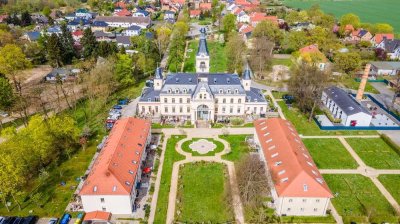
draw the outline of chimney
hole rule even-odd
[[[370,70],[371,65],[369,64],[366,65],[366,66],[360,82],[359,88],[357,93],[356,98],[357,101],[361,101],[364,93],[365,88],[368,78]]]

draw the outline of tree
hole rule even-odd
[[[0,110],[7,111],[10,109],[14,101],[14,94],[12,86],[10,83],[8,78],[2,75],[0,75]]]
[[[250,64],[252,69],[254,69],[256,75],[261,78],[262,77],[264,72],[268,67],[271,63],[272,53],[274,46],[274,44],[265,37],[259,37],[253,39],[253,46],[251,50],[250,48],[250,60],[249,58]]]
[[[0,47],[2,47],[6,45],[7,44],[12,44],[14,43],[14,39],[15,39],[13,35],[9,32],[5,30],[0,30]]]
[[[156,38],[155,40],[157,48],[159,52],[160,58],[161,59],[164,54],[165,53],[168,46],[172,30],[165,26],[163,26],[156,29]]]
[[[81,39],[81,43],[83,47],[83,57],[85,58],[96,57],[96,49],[98,45],[96,38],[90,28],[88,28],[84,30],[83,36]]]
[[[62,45],[58,36],[58,35],[53,33],[47,40],[46,46],[47,52],[47,58],[53,66],[58,67],[59,67],[62,65],[63,53]]]
[[[24,26],[28,26],[32,24],[32,19],[28,11],[24,11],[21,15],[21,26],[26,27]]]
[[[296,67],[289,82],[288,87],[290,93],[295,97],[296,103],[300,110],[304,113],[309,113],[309,122],[311,122],[313,116],[317,105],[320,100],[323,91],[327,86],[329,81],[330,73],[321,70],[317,67],[304,62]]]
[[[74,47],[74,40],[72,34],[68,29],[66,24],[65,23],[61,25],[61,30],[62,32],[59,38],[60,43],[61,51],[62,62],[65,64],[69,64],[73,61],[72,60],[76,55],[76,53]]]
[[[115,73],[116,79],[120,84],[121,86],[125,87],[134,84],[135,81],[133,76],[132,63],[132,57],[126,54],[117,54],[117,60],[115,66]]]
[[[51,11],[51,10],[49,6],[45,6],[42,11],[42,14],[47,17],[50,17]]]
[[[226,55],[228,62],[227,61],[228,67],[228,72],[232,72],[236,71],[240,74],[242,69],[242,65],[243,63],[242,59],[245,54],[247,49],[242,37],[238,34],[234,34],[236,35],[231,35],[226,45]]]
[[[13,81],[15,81],[15,78],[16,72],[30,67],[31,65],[29,61],[26,58],[21,48],[16,45],[12,44],[6,44],[5,46],[0,49],[0,73],[4,74],[10,77],[11,76]]]
[[[388,33],[392,33],[394,32],[394,28],[389,24],[383,23],[376,23],[378,24],[374,24],[371,31],[374,34],[379,33],[383,33],[387,34]]]
[[[307,22],[309,18],[307,13],[306,11],[302,11],[298,12],[296,11],[292,11],[286,15],[285,20],[286,21],[290,24],[292,25],[293,24],[303,22]]]
[[[258,25],[257,25],[252,33],[252,37],[256,37],[254,38],[261,37],[265,37],[270,41],[279,44],[282,37],[283,36],[281,31],[278,26],[270,21],[266,21],[268,20],[260,22]]]
[[[337,53],[334,57],[334,61],[336,68],[348,74],[354,71],[360,67],[361,65],[361,59],[360,55],[356,52],[350,52],[346,53]]]
[[[348,14],[343,15],[340,19],[341,28],[344,30],[345,26],[348,25],[352,25],[355,29],[359,28],[361,23],[360,19],[357,15],[350,13]]]
[[[289,32],[284,40],[285,49],[286,48],[295,51],[301,48],[302,47],[307,46],[309,42],[308,39],[307,33],[305,32]]]
[[[224,16],[223,21],[223,31],[225,34],[225,40],[228,40],[229,38],[230,33],[236,29],[236,16],[233,14],[228,14]]]

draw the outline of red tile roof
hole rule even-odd
[[[301,54],[306,53],[321,53],[318,48],[318,45],[314,44],[312,45],[311,45],[304,47],[300,49],[299,50],[299,51]]]
[[[241,33],[245,34],[253,31],[255,29],[251,26],[247,26],[247,27],[241,30]]]
[[[345,31],[348,31],[353,32],[355,30],[353,26],[354,25],[348,24],[345,26]]]
[[[119,7],[123,9],[127,7],[126,3],[122,1],[118,2],[117,1],[114,5],[115,7]]]
[[[73,32],[72,35],[77,37],[82,36],[83,36],[83,31],[81,30],[77,30]]]
[[[278,17],[276,16],[268,16],[264,13],[256,12],[254,12],[250,14],[250,20],[252,23],[256,22],[260,22],[266,20],[268,20],[274,23],[278,24]]]
[[[201,14],[201,10],[190,10],[190,16],[199,16]]]
[[[202,10],[211,10],[212,6],[212,3],[200,3],[199,8]]]
[[[394,34],[376,34],[374,38],[376,44],[380,44],[383,40],[385,38],[389,40],[394,40]]]
[[[132,16],[132,13],[128,10],[125,8],[115,14],[118,16],[122,16],[120,17],[126,16],[124,17],[131,16]]]
[[[265,159],[274,182],[275,189],[279,197],[333,197],[331,192],[312,159],[312,158],[292,124],[288,121],[278,118],[272,118],[270,119],[260,119],[254,122],[256,131]]]
[[[109,221],[111,218],[111,214],[110,212],[98,211],[92,211],[94,212],[90,212],[86,213],[83,221],[94,220],[100,220]]]
[[[134,187],[134,185],[144,150],[145,150],[147,138],[150,130],[150,122],[146,120],[135,118],[126,118],[117,121],[111,131],[105,144],[94,164],[79,194],[82,195],[129,195]]]

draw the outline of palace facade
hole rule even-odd
[[[164,79],[161,68],[157,68],[155,75],[153,86],[144,88],[138,103],[138,115],[155,118],[181,120],[189,120],[193,123],[196,121],[201,120],[213,122],[226,120],[232,117],[254,118],[264,116],[269,108],[269,103],[265,98],[261,90],[251,87],[251,71],[247,66],[241,79],[237,74],[219,73],[209,73],[210,65],[210,58],[204,28],[201,33],[198,50],[196,56],[196,73],[170,73]]]

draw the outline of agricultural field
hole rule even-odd
[[[234,220],[232,209],[227,199],[229,194],[226,192],[230,190],[225,187],[225,182],[229,182],[227,172],[225,165],[217,163],[212,163],[200,162],[198,163],[186,164],[182,166],[179,173],[181,177],[179,181],[179,188],[177,202],[177,208],[176,221],[183,223],[226,223]]]
[[[380,223],[384,222],[393,223],[398,223],[398,216],[395,215],[394,209],[369,178],[359,175],[352,174],[342,175],[330,174],[328,175],[323,175],[326,182],[334,195],[332,202],[339,214],[343,217],[344,223],[356,222],[359,223]]]
[[[341,143],[338,139],[333,138],[331,139],[301,139],[307,148],[311,155],[318,168],[323,169],[356,169],[358,166],[355,160],[351,156],[350,154]]]
[[[359,16],[362,22],[367,23],[387,23],[392,25],[397,33],[400,33],[400,24],[398,21],[398,13],[400,9],[400,5],[397,0],[343,0],[339,1],[333,0],[283,0],[284,4],[291,7],[303,9],[307,9],[316,4],[318,4],[325,13],[333,14],[338,18],[345,14],[349,13],[353,13]]]

